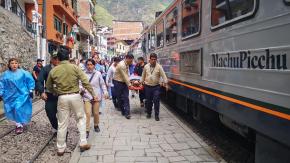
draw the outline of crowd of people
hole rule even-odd
[[[115,108],[120,111],[123,116],[128,119],[131,119],[129,96],[129,92],[139,92],[140,106],[146,108],[147,118],[151,118],[152,108],[154,105],[155,120],[159,122],[160,92],[160,86],[164,86],[168,90],[167,78],[161,65],[157,64],[157,55],[153,53],[149,55],[149,63],[146,63],[144,57],[139,57],[134,65],[134,56],[128,53],[122,61],[119,57],[114,57],[111,63],[101,60],[97,54],[86,60],[80,60],[79,64],[75,60],[69,59],[69,50],[61,49],[57,52],[51,54],[50,64],[43,67],[42,64],[43,60],[38,59],[32,73],[19,68],[19,60],[15,58],[10,59],[8,63],[8,69],[1,75],[0,82],[0,96],[4,103],[4,108],[7,119],[15,122],[16,126],[15,130],[16,134],[21,134],[24,130],[26,125],[30,122],[32,114],[32,100],[34,90],[36,96],[40,96],[45,102],[45,111],[53,129],[53,132],[57,134],[57,155],[62,157],[66,148],[67,130],[70,116],[70,112],[73,112],[76,118],[78,128],[80,135],[79,146],[80,144],[80,151],[84,151],[90,149],[90,145],[86,142],[89,136],[91,127],[90,124],[91,116],[93,117],[94,131],[99,133],[101,130],[99,126],[100,115],[105,104],[105,99],[111,99]]]

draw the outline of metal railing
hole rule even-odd
[[[29,31],[33,36],[35,33],[35,32],[32,27],[32,23],[31,20],[28,19],[25,13],[20,6],[17,0],[0,0],[0,6],[7,10],[11,11],[13,13],[19,17],[20,17],[21,23],[21,25],[27,29],[27,31]]]

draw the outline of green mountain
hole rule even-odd
[[[97,0],[97,2],[95,18],[98,24],[111,26],[112,24],[112,20],[128,20],[132,21],[136,20],[140,21],[144,21],[144,23],[148,25],[152,23],[154,21],[155,17],[155,12],[159,11],[163,11],[173,0]]]

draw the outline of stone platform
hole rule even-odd
[[[105,109],[100,117],[100,133],[95,133],[92,128],[89,139],[89,143],[93,146],[90,150],[82,153],[80,153],[78,147],[74,152],[70,163],[95,163],[99,162],[106,163],[132,163],[142,162],[153,163],[162,163],[177,162],[181,163],[200,162],[223,162],[221,158],[215,153],[211,149],[201,138],[194,133],[162,104],[160,110],[160,122],[155,121],[154,116],[150,119],[147,119],[144,108],[141,108],[136,97],[134,99],[130,99],[131,105],[131,114],[132,118],[128,120],[123,117],[120,112],[114,109],[111,101],[107,100]]]

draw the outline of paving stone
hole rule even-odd
[[[215,161],[215,159],[211,156],[208,154],[206,155],[198,155],[198,157],[199,157],[204,161]]]
[[[116,156],[115,159],[116,162],[134,162],[135,158],[136,157],[120,157]]]
[[[189,140],[189,141],[184,142],[192,148],[200,148],[201,146],[197,141],[193,140]]]
[[[103,158],[105,163],[111,163],[115,162],[115,158],[114,155],[104,155]]]
[[[173,148],[168,144],[161,144],[159,145],[163,150],[164,151],[169,152],[173,151]]]
[[[190,156],[184,156],[188,161],[192,162],[203,161],[201,158],[196,155],[192,155]]]
[[[160,147],[157,148],[145,149],[145,152],[148,153],[160,152],[164,152],[163,151]]]
[[[189,150],[183,150],[176,152],[183,156],[187,156],[194,155],[193,151]]]
[[[158,162],[159,163],[169,163],[169,160],[165,157],[159,157],[157,158]]]
[[[146,149],[153,148],[149,145],[137,145],[135,146],[134,144],[133,148],[134,150],[137,149]],[[157,147],[158,147],[158,146],[157,145]]]
[[[161,153],[153,152],[155,153],[146,153],[146,156],[161,157],[162,156]]]
[[[185,161],[186,161],[186,158],[182,156],[176,156],[172,157],[168,157],[169,161],[172,162]]]
[[[205,155],[209,153],[203,148],[195,148],[197,149],[192,149],[193,152],[198,155]]]
[[[114,151],[129,151],[133,149],[133,147],[132,146],[118,145],[114,145],[113,148]]]
[[[131,144],[129,145],[136,146],[144,146],[148,145],[148,142],[132,142],[128,144]]]
[[[157,161],[156,157],[136,157],[135,161],[138,162],[151,162],[149,161],[153,162],[151,161]]]
[[[120,151],[116,152],[116,156],[137,156],[135,157],[140,156],[145,156],[145,154],[144,150],[136,150],[132,151]]]
[[[81,157],[79,161],[79,163],[96,163],[97,161],[97,157],[95,156],[91,157]]]
[[[174,144],[170,144],[174,150],[181,150],[190,149],[190,146],[185,143],[172,143]]]
[[[169,157],[178,156],[180,155],[176,152],[164,152],[161,154],[165,157]]]
[[[174,143],[178,143],[178,141],[173,137],[171,138],[165,138],[167,142],[167,143],[171,144]]]

